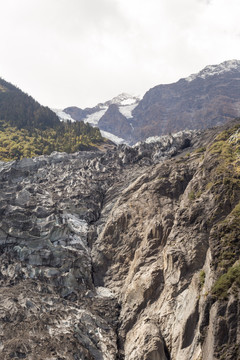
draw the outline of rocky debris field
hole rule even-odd
[[[239,122],[235,121],[233,130],[226,130],[224,140],[214,139],[223,129],[212,129],[205,132],[187,131],[174,136],[166,136],[156,142],[138,144],[134,147],[122,145],[108,152],[81,152],[73,154],[57,153],[47,156],[0,164],[0,359],[59,360],[110,360],[117,359],[162,360],[239,359],[240,335],[238,269],[239,254],[237,208],[240,198],[237,154],[239,150]],[[215,283],[230,271],[234,272],[229,285],[221,291],[222,284]],[[222,161],[222,149],[216,149],[220,141],[227,148],[227,154]],[[231,234],[231,244],[228,249],[226,233]],[[221,171],[220,166],[226,166],[228,178]],[[231,153],[231,159],[226,158]]]

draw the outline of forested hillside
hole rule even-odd
[[[16,87],[0,78],[0,160],[7,161],[44,154],[49,154],[54,151],[75,152],[81,150],[88,150],[96,147],[104,141],[99,130],[83,122],[71,123],[64,123],[60,121],[56,114],[47,107],[42,106],[30,96],[26,94]]]

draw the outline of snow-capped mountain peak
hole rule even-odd
[[[132,118],[132,113],[133,109],[137,106],[141,99],[141,97],[140,96],[136,96],[125,93],[122,93],[105,103],[107,106],[114,104],[118,106],[119,110],[125,117],[129,119]]]
[[[86,118],[82,121],[87,122],[93,126],[98,126],[99,121],[106,112],[109,106],[114,104],[118,106],[119,111],[128,119],[132,118],[132,113],[133,109],[137,106],[140,100],[140,97],[132,95],[125,93],[121,93],[121,94],[103,103],[99,103],[95,108],[96,110],[88,115],[87,114]]]
[[[207,66],[202,70],[198,73],[190,75],[190,76],[184,79],[189,82],[190,82],[196,79],[197,78],[202,78],[204,79],[211,76],[218,75],[219,75],[223,73],[239,69],[240,72],[240,60],[237,60],[236,59],[232,60],[226,61],[217,65],[211,65]]]
[[[121,106],[128,105],[132,105],[136,103],[137,102],[139,102],[140,98],[136,96],[131,95],[126,93],[121,93],[121,94],[115,97],[108,102],[111,104],[115,104]]]
[[[97,106],[97,107],[102,108],[108,107],[110,105],[114,104],[118,106],[126,106],[131,105],[138,104],[141,99],[141,97],[139,96],[131,95],[126,93],[122,93],[117,96],[103,103],[99,103]]]

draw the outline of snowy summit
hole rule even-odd
[[[121,94],[115,97],[111,100],[106,103],[111,104],[115,104],[121,106],[132,105],[138,103],[140,101],[140,97],[139,96],[135,96],[125,93],[121,93]]]
[[[88,115],[87,116],[84,120],[82,121],[87,122],[93,126],[98,126],[98,123],[101,118],[105,113],[110,105],[114,104],[118,106],[119,110],[125,117],[129,119],[132,118],[132,112],[133,110],[138,104],[141,99],[139,96],[136,96],[125,93],[121,93],[121,94],[117,96],[110,100],[103,103],[99,103],[96,107],[96,111]]]
[[[223,73],[235,70],[240,69],[240,60],[228,60],[230,61],[226,61],[217,65],[211,65],[207,66],[202,70],[198,73],[190,75],[190,76],[184,79],[189,82],[190,82],[198,78],[206,79],[208,77],[216,75],[219,75]]]

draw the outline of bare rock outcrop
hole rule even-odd
[[[165,137],[149,144],[141,143],[132,148],[124,145],[105,153],[97,152],[83,152],[69,155],[56,153],[48,156],[0,164],[0,296],[0,359],[59,360],[95,359],[162,360],[239,359],[240,329],[239,308],[239,218],[239,120],[223,132],[216,128],[203,133],[187,132]]]

